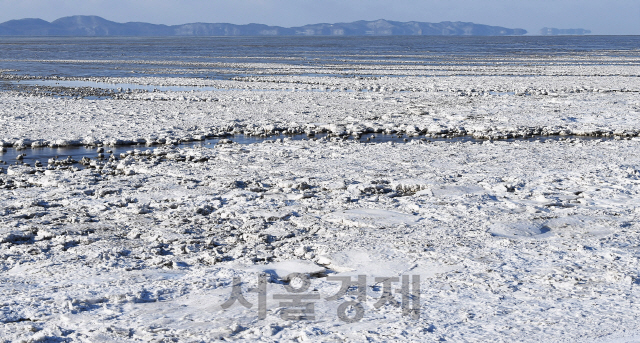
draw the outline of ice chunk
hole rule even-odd
[[[312,275],[316,275],[324,273],[327,269],[310,261],[304,260],[291,260],[287,261],[277,262],[264,265],[259,265],[253,266],[248,270],[263,272],[276,276],[281,279],[285,279],[289,274],[296,273]]]
[[[327,221],[351,226],[369,228],[377,228],[392,227],[402,225],[412,225],[417,223],[423,218],[416,216],[397,212],[378,209],[353,209],[355,210],[350,210],[335,212],[326,215],[322,218]]]
[[[488,231],[494,236],[512,238],[545,238],[553,235],[553,233],[549,227],[540,222],[528,221],[520,221],[522,222],[508,223],[496,223],[491,225]]]

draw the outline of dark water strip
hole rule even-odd
[[[180,148],[193,147],[201,147],[212,148],[223,139],[227,139],[239,144],[248,144],[280,141],[284,139],[299,140],[321,140],[325,139],[347,141],[358,141],[364,144],[383,143],[391,142],[400,144],[418,140],[424,143],[439,142],[470,142],[481,143],[490,141],[485,139],[477,139],[470,136],[465,136],[445,138],[437,138],[421,136],[408,136],[392,134],[369,133],[357,138],[352,136],[344,137],[331,137],[326,134],[320,134],[310,137],[305,134],[262,137],[243,135],[239,135],[224,137],[209,138],[205,140],[182,143],[176,146]],[[49,159],[54,158],[61,160],[69,157],[73,160],[80,161],[84,156],[93,160],[98,157],[98,147],[84,146],[55,147],[46,147],[21,149],[9,148],[0,149],[5,151],[0,152],[0,171],[5,172],[9,164],[27,164],[33,167],[37,161],[46,166]],[[612,140],[614,137],[566,136],[535,136],[526,138],[514,138],[498,140],[507,142],[524,141],[579,141]],[[143,151],[156,149],[165,145],[155,145],[149,146],[141,144],[133,145],[106,146],[102,147],[105,162],[112,153],[118,158],[120,154],[136,150]],[[79,167],[77,163],[73,166]]]

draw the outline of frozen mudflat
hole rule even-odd
[[[5,159],[0,177],[0,337],[6,341],[110,342],[307,341],[563,341],[630,342],[640,337],[640,153],[640,70],[637,57],[604,58],[577,54],[527,63],[436,67],[349,62],[355,71],[384,77],[327,77],[331,64],[316,65],[318,75],[288,75],[281,70],[302,67],[283,63],[235,63],[228,68],[261,71],[260,75],[224,80],[169,77],[89,78],[75,81],[183,87],[213,87],[205,91],[119,92],[101,100],[86,99],[94,90],[65,88],[62,95],[51,96],[36,87],[0,92],[0,150],[30,155],[42,149],[87,148],[89,158],[81,170],[63,162],[15,164],[17,158]],[[305,295],[314,305],[311,320],[286,320],[292,295]],[[419,275],[420,308],[407,314],[401,290]],[[345,137],[401,133],[409,142],[363,143]],[[361,275],[367,279],[363,294],[354,291],[339,298],[342,276],[355,282]],[[232,134],[277,137],[267,142],[240,144],[222,138]],[[239,278],[249,309],[239,302],[223,307],[233,294],[234,278]],[[364,315],[357,319],[357,307],[347,307],[347,320],[337,315],[346,301],[359,302]],[[219,139],[218,144],[187,147],[179,144]],[[308,289],[300,278],[287,279],[292,272],[308,276]],[[294,134],[317,136],[317,140],[287,139]],[[260,308],[260,290],[266,291],[265,308]],[[0,70],[7,80],[16,77],[10,70]]]

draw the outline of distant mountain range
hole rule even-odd
[[[50,22],[40,19],[29,19],[11,20],[0,24],[0,35],[5,36],[375,36],[408,35],[463,36],[490,36],[523,35],[528,32],[523,29],[514,29],[463,22],[445,22],[437,23],[415,22],[400,22],[383,20],[371,21],[358,21],[350,23],[324,24],[315,24],[289,28],[256,24],[239,25],[224,23],[195,23],[170,26],[138,22],[118,23],[96,16],[69,16]]]

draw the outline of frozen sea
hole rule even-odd
[[[133,38],[1,37],[0,45],[0,342],[208,342],[213,340],[259,342],[519,341],[526,342],[635,342],[640,336],[640,154],[640,38],[632,36],[529,37],[347,37]]]

